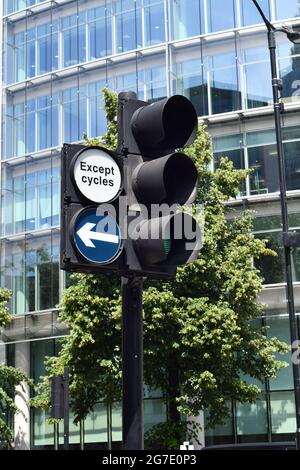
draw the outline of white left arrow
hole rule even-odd
[[[82,241],[87,247],[95,248],[95,246],[92,240],[102,241],[117,244],[119,243],[119,237],[116,235],[107,234],[93,231],[93,228],[97,225],[92,223],[91,223],[87,223],[84,225],[76,232],[79,237]]]

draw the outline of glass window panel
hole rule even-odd
[[[149,7],[145,8],[145,46],[149,45],[158,44],[165,40],[165,26],[164,9],[164,5],[162,1],[160,4],[153,5]]]
[[[234,169],[244,169],[244,151],[241,149],[236,149],[234,150],[229,150],[221,152],[215,152],[214,155],[214,166],[216,170],[219,166],[220,160],[222,157],[226,157],[233,162],[233,165]],[[246,185],[245,181],[241,181],[240,191],[240,195],[242,195],[246,194]]]
[[[52,189],[50,172],[48,171],[44,173],[46,173],[48,178],[47,177],[47,182],[42,183],[40,182],[37,188],[38,194],[37,200],[39,207],[39,228],[45,228],[51,226],[52,204]]]
[[[199,35],[200,34],[204,34],[204,23],[203,0],[172,0],[172,31],[173,39],[182,39],[190,37]]]
[[[86,98],[83,93],[79,93],[81,92],[75,88],[73,88],[63,92],[63,140],[66,142],[73,142],[83,139],[83,134],[87,131],[86,122],[87,115],[86,108]]]
[[[213,443],[213,439],[211,439],[211,437],[226,436],[232,436],[233,434],[233,427],[232,406],[230,401],[226,404],[228,405],[229,413],[229,417],[225,419],[223,424],[217,425],[212,429],[211,428],[207,428],[205,424],[204,428],[205,430],[206,446],[207,444],[208,439],[210,443]],[[205,422],[207,422],[208,416],[207,412],[206,414],[205,412]]]
[[[26,277],[25,275],[26,284],[25,288],[26,300],[26,311],[28,312],[36,310],[35,306],[36,278],[36,253],[33,251],[26,251],[25,262],[25,271]]]
[[[293,55],[293,56],[280,60],[279,64],[280,70],[280,78],[281,76],[283,86],[281,94],[285,101],[294,101],[299,100],[300,94],[300,55]],[[295,45],[290,48],[290,54],[300,54],[300,45]]]
[[[25,267],[24,262],[24,251],[23,253],[24,246],[22,245],[12,244],[11,248],[13,252],[9,261],[9,268],[11,271],[12,284],[11,284],[13,296],[12,302],[14,314],[22,314],[25,312],[26,308],[25,283],[24,271]]]
[[[271,78],[270,63],[253,63],[245,65],[245,71],[246,85],[247,95],[246,108],[252,108],[266,106],[272,104],[272,83]]]
[[[63,65],[66,67],[77,64],[78,62],[77,43],[77,31],[74,29],[70,29],[72,30],[68,30],[63,33]]]
[[[107,410],[105,404],[97,404],[94,408],[93,412],[89,414],[85,420],[84,424],[85,434],[85,443],[100,442],[107,442]]]
[[[257,9],[254,5],[252,0],[241,0],[241,22],[242,26],[246,26],[256,24],[262,23],[263,21]],[[269,1],[267,0],[259,0],[259,4],[267,18],[270,18],[270,12]]]
[[[52,248],[52,271],[51,273],[52,277],[51,282],[52,280],[52,290],[51,307],[58,307],[59,299],[60,288],[59,283],[60,276],[59,259],[60,252],[59,241],[60,240],[56,239],[55,244]]]
[[[272,144],[276,142],[275,130],[267,130],[265,131],[261,131],[249,133],[247,133],[247,145],[250,146],[264,144]]]
[[[276,0],[276,18],[279,19],[294,18],[300,16],[300,6],[298,0]]]
[[[229,150],[235,148],[239,148],[241,144],[242,140],[242,135],[238,134],[237,134],[232,135],[219,137],[214,137],[212,140],[213,150],[216,151],[221,151]]]
[[[81,63],[86,61],[86,34],[85,25],[81,25],[78,29],[78,62]]]
[[[21,232],[25,231],[25,183],[24,176],[21,176],[14,179],[13,184],[14,211],[13,220],[14,218],[14,225],[15,233]]]
[[[112,39],[111,18],[106,19],[104,18],[93,22],[89,24],[89,60],[92,60],[110,55],[112,54]]]
[[[278,360],[286,361],[290,365],[277,373],[277,377],[269,379],[270,390],[284,390],[293,389],[293,380],[291,362],[291,355],[289,351],[283,355],[281,354],[275,354]],[[270,338],[275,337],[282,341],[287,342],[285,343],[290,344],[290,333],[289,320],[288,316],[272,316],[266,316],[266,322],[269,328],[267,333]]]
[[[248,158],[249,166],[252,170],[250,177],[250,194],[261,194],[279,191],[279,184],[278,167],[276,145],[267,145],[265,146],[248,148]]]
[[[45,356],[54,356],[54,340],[47,340],[45,341],[35,341],[30,343],[31,347],[31,378],[37,383],[39,382],[42,376],[46,375],[45,362]]]
[[[300,248],[294,248],[294,249],[292,253],[292,257],[293,265],[292,263],[293,271],[293,279],[298,282],[300,281]]]
[[[235,26],[234,0],[222,0],[222,3],[218,0],[207,0],[207,12],[208,26],[209,32],[221,31],[223,30],[230,29],[235,27]]]
[[[144,405],[145,423],[144,421],[145,431],[146,431],[157,423],[166,421],[166,407],[164,399],[160,399],[154,398],[156,399],[147,399],[144,401]]]
[[[296,142],[284,143],[284,152],[286,168],[287,188],[289,190],[296,190],[300,189],[300,142],[298,141]]]
[[[141,9],[137,9],[117,16],[116,20],[117,46],[117,53],[128,51],[138,48],[142,48],[142,41],[141,18]]]
[[[300,130],[299,126],[292,126],[294,127],[289,127],[283,128],[283,140],[298,140],[300,137]]]
[[[37,203],[35,183],[35,174],[32,174],[27,177],[26,190],[26,206],[25,227],[26,231],[36,230],[37,228],[37,219],[36,221],[37,214],[36,207]],[[30,177],[32,177],[33,181],[30,181]]]
[[[44,410],[34,409],[33,412],[33,445],[43,448],[44,446],[54,445],[54,428],[53,424],[49,424],[48,420],[50,417],[50,412]]]
[[[17,43],[14,49],[14,55],[15,53],[14,62],[15,71],[14,74],[14,81],[16,82],[20,81],[25,80],[26,76],[25,59],[25,44],[26,43],[22,42],[21,43]],[[24,35],[22,32],[22,39],[24,42]],[[15,38],[15,42],[19,41],[17,40],[19,39]]]
[[[35,40],[32,40],[27,42],[27,60],[26,58],[27,64],[27,78],[35,77],[36,73],[36,47]]]
[[[207,87],[207,81],[206,72],[202,66],[200,58],[176,64],[177,70],[176,92],[185,96],[192,101],[198,116],[208,115]]]
[[[300,228],[300,214],[298,213],[290,213],[289,216],[289,221],[290,227],[291,229]]]
[[[271,408],[272,430],[272,434],[283,434],[290,433],[294,436],[296,428],[295,409],[294,395],[293,392],[274,392],[270,394]]]
[[[153,102],[163,98],[167,96],[166,83],[166,72],[165,67],[155,67],[157,68],[152,68],[144,70],[144,81],[146,89],[146,95],[145,99]]]
[[[105,111],[103,108],[103,100],[101,96],[94,96],[90,98],[89,104],[90,122],[90,128],[89,135],[92,137],[102,136],[106,132],[107,126]]]
[[[251,404],[246,404],[236,403],[237,428],[238,435],[266,435],[268,430],[267,415],[267,410],[266,401],[262,399],[258,399],[255,403]]]
[[[55,167],[52,171],[52,221],[50,225],[55,226],[59,225],[60,205],[60,169],[59,167]]]
[[[241,107],[239,86],[238,83],[238,75],[236,66],[216,70],[211,72],[211,90],[212,113],[215,114],[233,111]],[[233,58],[233,64],[235,61]]]
[[[58,301],[58,275],[59,271],[58,264],[58,247],[52,247],[45,243],[37,249],[37,261],[38,283],[38,309],[43,310],[55,307]]]
[[[243,152],[240,148],[235,150],[229,150],[221,152],[215,152],[214,155],[214,165],[216,170],[219,166],[220,160],[222,157],[226,157],[233,162],[234,165],[233,165],[235,169],[244,169],[244,157]]]
[[[26,151],[27,153],[34,152],[36,149],[36,117],[35,112],[27,112],[26,121]]]
[[[22,112],[22,114],[18,114],[17,106],[14,106],[13,132],[14,140],[13,152],[13,156],[17,156],[22,155],[25,153],[25,116]]]
[[[256,237],[262,239],[267,240],[267,247],[273,250],[278,256],[265,255],[255,262],[256,266],[259,269],[264,281],[263,280],[264,284],[275,284],[284,282],[284,256],[282,246],[280,233],[270,233],[256,234]]]
[[[254,221],[254,230],[257,231],[273,230],[275,229],[279,230],[281,225],[281,215],[273,215],[271,216],[260,216],[255,218]]]
[[[122,440],[122,408],[121,404],[117,403],[115,403],[112,408],[112,440],[115,442],[121,442]]]

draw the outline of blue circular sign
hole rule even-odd
[[[92,262],[99,264],[106,264],[113,261],[121,252],[122,241],[120,228],[115,219],[107,213],[97,213],[98,209],[96,208],[89,208],[84,210],[80,213],[75,221],[74,228],[74,239],[76,247],[83,257]]]

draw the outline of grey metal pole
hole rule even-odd
[[[107,417],[107,434],[108,450],[112,450],[112,404],[110,403],[106,405]]]
[[[139,277],[134,276],[129,278],[122,277],[122,356],[123,362],[122,366],[123,376],[122,416],[123,420],[123,449],[128,450],[143,450],[144,446],[144,422],[143,399],[143,331],[142,308],[142,300],[143,280]]]
[[[64,410],[64,441],[63,450],[69,450],[69,368],[65,366],[64,373],[63,383],[64,385],[64,398],[63,402]]]
[[[54,450],[58,450],[59,448],[59,425],[58,423],[54,423]]]

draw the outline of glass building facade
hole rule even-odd
[[[267,305],[267,311],[261,322],[269,327],[268,334],[289,341],[289,327],[284,284],[283,254],[280,239],[281,221],[278,191],[279,187],[272,102],[272,90],[266,30],[251,0],[1,0],[0,12],[2,20],[1,37],[1,167],[0,273],[2,286],[10,288],[13,293],[10,307],[15,321],[1,334],[3,357],[18,364],[21,350],[26,360],[28,373],[35,379],[43,373],[44,356],[55,353],[67,331],[58,319],[58,305],[66,280],[58,265],[59,250],[60,148],[64,142],[81,142],[85,132],[92,137],[101,135],[107,130],[101,89],[106,86],[117,91],[128,90],[136,91],[140,99],[152,101],[178,93],[186,96],[193,102],[201,122],[205,122],[212,137],[214,157],[213,168],[217,168],[220,157],[225,155],[232,159],[236,168],[252,169],[234,204],[238,207],[250,207],[256,211],[255,232],[259,237],[267,238],[269,246],[276,250],[279,257],[262,260],[258,265],[264,277],[265,287],[260,299]],[[205,432],[206,443],[239,442],[292,439],[295,426],[292,373],[290,367],[281,371],[277,379],[261,384],[262,395],[255,405],[230,404],[232,416],[225,425]],[[277,33],[277,63],[283,86],[282,91],[285,113],[282,119],[290,219],[292,230],[300,230],[300,130],[299,120],[300,102],[300,46],[291,44],[284,34]],[[112,413],[112,438],[116,447],[121,439],[120,409],[107,410],[99,403],[99,408],[78,427],[72,426],[72,443],[77,446],[105,446],[108,438],[107,416]],[[261,7],[274,24],[300,27],[300,8],[297,0],[260,0]],[[31,411],[28,441],[31,448],[42,448],[54,445],[53,427],[49,426],[42,412]],[[158,396],[150,396],[145,399],[147,425],[164,420],[166,415],[163,400]],[[294,249],[293,256],[296,309],[300,310],[300,249]]]

